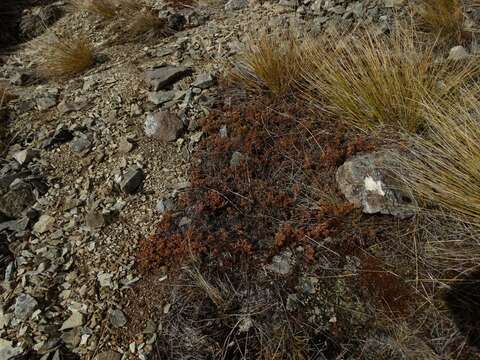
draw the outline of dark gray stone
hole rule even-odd
[[[214,85],[215,83],[215,79],[211,73],[202,73],[197,76],[195,80],[192,84],[193,87],[196,87],[202,89],[206,89]]]
[[[128,194],[132,194],[136,192],[140,188],[143,183],[144,179],[144,174],[143,170],[136,166],[132,166],[134,167],[129,168],[123,176],[119,184],[122,191]]]
[[[176,82],[185,76],[191,73],[191,69],[186,67],[176,66],[170,65],[166,65],[166,66],[155,68],[145,71],[145,80],[149,86],[155,91],[163,89]]]
[[[23,321],[28,319],[37,307],[38,303],[35,298],[28,294],[22,293],[17,297],[14,308],[14,313],[16,318]]]
[[[13,188],[12,188],[5,194],[0,198],[0,213],[2,213],[7,217],[12,219],[21,217],[23,211],[28,207],[32,206],[35,202],[35,197],[32,191],[32,187],[27,183],[20,180],[20,182],[17,182]]]
[[[127,319],[123,312],[120,310],[116,309],[116,310],[111,311],[109,318],[111,325],[116,328],[120,328],[126,325],[127,323]]]

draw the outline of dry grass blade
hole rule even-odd
[[[189,272],[194,281],[196,286],[204,291],[210,299],[217,307],[221,307],[225,305],[226,301],[223,295],[221,290],[217,287],[211,284],[200,272],[197,268],[195,268]]]
[[[70,0],[70,4],[74,9],[87,12],[107,19],[113,19],[117,14],[117,5],[115,1],[111,0]]]
[[[425,100],[423,105],[425,115],[428,120],[431,135],[428,140],[418,137],[413,138],[413,146],[409,147],[408,156],[400,158],[400,162],[406,170],[403,174],[409,174],[405,179],[419,197],[426,201],[435,203],[444,209],[453,216],[480,227],[480,141],[480,129],[478,125],[480,118],[480,101],[468,91],[464,95],[464,99],[461,103],[457,98],[440,100],[436,99]]]
[[[462,34],[465,29],[465,21],[464,8],[462,0],[422,0],[419,5],[416,12],[419,20],[419,25],[421,29],[432,33],[444,42],[448,43],[457,42],[457,43],[461,40]]]
[[[36,52],[39,59],[39,67],[40,75],[55,78],[69,77],[82,72],[90,67],[94,64],[94,50],[92,46],[85,36],[81,35],[69,38],[61,38],[56,36],[51,39],[39,44]]]
[[[165,37],[171,34],[171,31],[166,20],[159,17],[153,10],[149,9],[144,9],[135,15],[134,15],[127,26],[127,31],[131,37],[136,38],[142,37],[148,39],[152,39],[156,37]]]
[[[0,85],[0,109],[1,109],[11,100],[15,98],[15,96],[9,92],[7,87],[1,84]]]
[[[275,95],[284,95],[290,92],[295,88],[296,82],[300,79],[301,59],[301,55],[300,45],[291,34],[283,35],[270,35],[264,34],[258,39],[251,41],[240,57],[238,62],[232,73],[232,80],[240,82],[246,89],[255,92],[265,92]]]
[[[423,110],[420,101],[431,93],[444,96],[455,90],[473,77],[478,74],[479,66],[472,60],[466,63],[457,63],[449,61],[436,61],[433,52],[434,44],[426,45],[420,42],[414,30],[410,28],[400,28],[392,35],[387,37],[368,30],[358,36],[336,36],[323,42],[312,40],[306,42],[303,67],[303,77],[307,85],[303,94],[320,108],[361,129],[367,130],[380,126],[395,126],[411,132],[421,131],[424,126]]]

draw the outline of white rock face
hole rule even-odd
[[[369,154],[354,156],[337,169],[336,180],[340,190],[351,204],[362,209],[364,213],[373,214],[378,213],[392,215],[402,218],[406,218],[415,214],[415,203],[413,199],[405,193],[399,190],[399,186],[388,172],[388,163],[389,155],[385,152],[377,152]]]

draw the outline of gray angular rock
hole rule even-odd
[[[193,87],[196,87],[202,89],[206,89],[214,85],[215,83],[215,79],[211,73],[202,73],[197,76],[195,80],[192,84]]]
[[[0,338],[0,359],[3,360],[7,360],[15,358],[23,353],[23,349],[20,347],[13,347],[11,341],[8,341]]]
[[[364,213],[372,214],[379,213],[392,215],[401,218],[406,218],[415,214],[415,201],[407,194],[400,190],[399,184],[388,171],[389,163],[391,156],[386,152],[381,151],[368,154],[354,156],[339,167],[336,173],[336,179],[338,187],[350,203],[357,207],[362,209]]]
[[[142,169],[136,166],[132,166],[134,167],[129,168],[123,176],[119,183],[120,189],[124,192],[128,194],[132,194],[136,192],[141,186],[144,180],[144,173]]]
[[[93,210],[88,212],[85,218],[85,220],[87,227],[91,230],[99,229],[100,228],[104,226],[106,222],[104,216],[100,213],[96,211]]]
[[[170,112],[164,111],[159,111],[159,112],[147,114],[146,119],[144,125],[145,133],[148,137],[152,137],[157,139],[163,142],[168,142],[175,141],[182,133],[184,131],[185,125],[182,120],[177,115]]]
[[[287,249],[288,250],[284,250],[281,254],[277,255],[272,258],[272,262],[271,264],[267,266],[267,269],[273,272],[281,275],[285,275],[289,273],[291,270],[292,255],[293,255],[291,251]]]
[[[32,191],[32,187],[27,183],[23,181],[20,181],[12,188],[0,198],[0,213],[4,214],[8,218],[17,218],[21,217],[23,211],[28,207],[32,206],[36,202],[35,197]]]
[[[169,198],[165,198],[158,201],[158,202],[155,209],[158,213],[162,214],[175,208],[175,204],[174,200]]]
[[[236,167],[240,165],[241,163],[245,158],[245,156],[241,153],[237,151],[235,151],[232,155],[230,161],[230,166],[232,167]]]
[[[111,311],[109,318],[110,322],[113,327],[118,328],[125,326],[127,323],[127,319],[123,312],[120,310],[116,309],[116,310]]]
[[[91,145],[92,145],[91,142],[86,135],[82,134],[79,134],[71,141],[70,146],[71,150],[76,153],[83,153],[90,149]]]
[[[166,88],[168,86],[176,82],[191,72],[191,69],[187,67],[168,65],[164,66],[151,69],[145,71],[144,77],[147,84],[155,91]]]
[[[76,328],[82,326],[84,322],[84,319],[83,314],[77,311],[73,311],[71,315],[62,325],[60,329],[61,331]]]
[[[225,10],[229,11],[233,11],[242,9],[248,7],[249,3],[248,0],[230,0],[224,5]]]
[[[57,102],[56,96],[44,96],[46,97],[41,97],[36,99],[36,103],[38,110],[43,111],[47,110],[55,106],[56,106]]]
[[[134,145],[126,138],[121,138],[118,144],[118,149],[120,153],[125,154],[129,153],[133,148]]]
[[[31,295],[24,293],[20,293],[15,302],[14,311],[15,317],[20,320],[23,321],[27,320],[38,306],[38,302]]]
[[[33,227],[33,231],[39,234],[41,234],[47,232],[53,225],[55,221],[55,219],[51,216],[45,214],[40,216],[39,220],[37,221]]]
[[[163,91],[149,92],[148,95],[148,100],[152,103],[156,105],[161,105],[168,102],[169,101],[173,100],[176,94],[177,93],[173,90],[169,90],[171,91]]]
[[[38,150],[30,149],[25,149],[14,154],[13,157],[20,165],[25,165],[29,163],[35,158],[39,156],[39,152]]]

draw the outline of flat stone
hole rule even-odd
[[[224,9],[228,11],[233,11],[242,9],[248,7],[249,3],[248,0],[230,0],[225,4]]]
[[[126,138],[121,138],[118,144],[118,149],[120,153],[125,154],[129,153],[133,148],[133,144]]]
[[[24,321],[28,319],[37,307],[38,303],[35,298],[30,295],[25,293],[21,293],[17,298],[15,303],[14,310],[15,317],[20,320]]]
[[[136,166],[132,166],[134,167],[129,168],[123,176],[119,183],[120,189],[124,192],[128,194],[132,194],[136,192],[140,188],[143,183],[145,176],[143,170]]]
[[[55,222],[55,220],[53,217],[44,214],[40,216],[39,220],[37,221],[33,227],[33,231],[39,234],[45,233],[45,232],[49,231]]]
[[[20,165],[25,165],[29,163],[35,158],[39,156],[39,152],[38,150],[30,149],[25,149],[14,154],[13,157]]]
[[[176,94],[176,91],[172,90],[170,91],[163,91],[149,92],[148,95],[148,100],[151,102],[156,105],[161,105],[170,101],[174,99]]]
[[[110,322],[113,327],[118,328],[125,326],[127,323],[127,319],[123,312],[120,310],[116,309],[116,310],[111,311],[109,318]]]
[[[169,142],[174,141],[183,133],[185,126],[182,120],[177,115],[170,112],[164,111],[159,111],[159,112],[147,114],[144,126],[146,136],[150,137],[155,138],[163,142]]]
[[[106,287],[113,288],[113,286],[112,279],[113,275],[109,273],[101,273],[97,274],[97,279],[101,287]]]
[[[57,101],[55,96],[45,96],[47,97],[43,97],[36,99],[36,103],[38,110],[43,111],[47,110],[57,105]]]
[[[237,151],[235,151],[232,155],[230,162],[230,166],[232,167],[236,167],[240,165],[241,163],[245,158],[245,156],[241,153]]]
[[[187,67],[168,65],[165,66],[146,70],[144,75],[146,83],[155,91],[159,91],[157,90],[163,89],[179,80],[190,73],[191,69]]]
[[[84,323],[84,318],[83,314],[77,311],[73,311],[71,316],[63,323],[60,329],[61,331],[76,328],[82,326]]]
[[[104,216],[100,213],[94,210],[88,212],[85,218],[85,222],[88,228],[91,230],[99,229],[104,226],[106,222]]]
[[[20,347],[13,347],[11,341],[5,340],[0,338],[0,359],[3,360],[7,360],[12,359],[22,354],[24,350]]]
[[[54,135],[45,141],[42,145],[43,148],[46,148],[65,143],[72,140],[74,138],[73,134],[70,130],[62,128],[55,131]]]
[[[364,213],[371,214],[379,213],[392,215],[401,218],[406,218],[415,214],[415,201],[407,194],[401,191],[399,182],[395,180],[388,171],[390,155],[385,152],[377,152],[369,154],[354,156],[339,167],[336,173],[336,179],[338,187],[350,203],[357,207],[362,209]]]
[[[174,200],[169,198],[167,198],[159,200],[155,208],[158,213],[162,214],[168,211],[175,209],[175,204]]]
[[[70,146],[71,150],[76,153],[83,153],[90,149],[91,145],[92,145],[91,142],[86,135],[82,134],[76,137],[71,141]]]
[[[290,250],[286,250],[281,253],[282,254],[277,255],[272,258],[272,262],[271,264],[267,266],[267,269],[273,272],[281,275],[285,275],[289,273],[291,270],[291,263],[292,253]]]
[[[82,109],[86,106],[86,102],[68,102],[64,100],[60,102],[57,106],[58,112],[62,115],[69,113],[78,111]]]
[[[8,218],[18,218],[22,216],[22,212],[27,208],[31,206],[35,203],[35,197],[32,191],[32,187],[27,183],[22,181],[12,188],[5,194],[0,198],[0,213],[4,214]]]
[[[192,84],[193,87],[196,87],[202,89],[206,89],[214,85],[215,83],[215,79],[211,73],[202,73],[197,76],[195,80]]]

